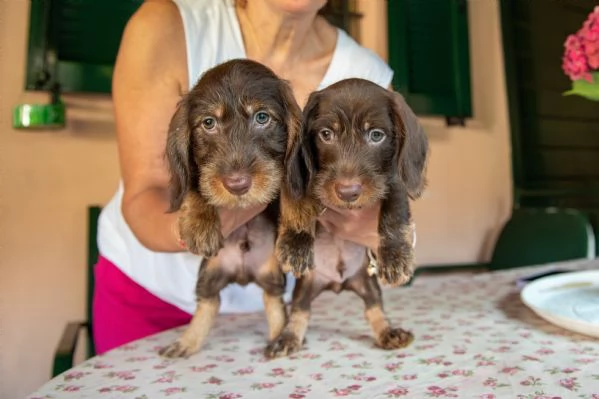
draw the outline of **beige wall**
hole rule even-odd
[[[115,187],[118,171],[110,101],[102,97],[66,97],[69,111],[68,129],[54,132],[26,132],[11,130],[10,111],[19,102],[45,101],[45,97],[23,92],[23,83],[29,1],[21,0],[0,1],[0,244],[0,398],[20,398],[31,392],[49,377],[54,346],[66,321],[83,318],[85,299],[85,207],[91,203],[107,201]],[[440,120],[431,119],[423,120],[431,140],[432,156],[429,171],[429,190],[423,199],[413,206],[418,228],[417,256],[420,263],[470,261],[486,257],[489,237],[493,237],[499,225],[508,215],[511,199],[508,134],[497,5],[494,1],[471,1],[471,36],[473,87],[475,119],[465,128],[446,128]],[[366,45],[385,55],[384,0],[360,0],[367,13],[364,21],[363,38]]]
[[[32,391],[50,376],[53,351],[66,320],[83,318],[85,311],[86,205],[96,202],[106,202],[115,186],[118,169],[112,119],[112,105],[108,98],[64,98],[68,105],[68,129],[54,132],[32,132],[11,130],[11,108],[19,102],[47,102],[46,95],[28,94],[23,91],[28,21],[28,0],[5,0],[0,3],[0,144],[0,286],[0,399],[21,398]]]

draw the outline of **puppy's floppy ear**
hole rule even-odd
[[[177,211],[180,207],[186,194],[194,188],[193,178],[196,174],[195,167],[195,163],[192,158],[192,135],[189,123],[189,105],[187,99],[185,98],[179,102],[169,125],[168,131],[166,151],[166,157],[170,173],[170,179],[169,194],[170,206],[168,212],[172,212]]]
[[[297,102],[293,94],[291,87],[287,81],[281,80],[280,83],[280,94],[282,98],[282,101],[285,106],[286,118],[285,122],[286,126],[287,134],[286,155],[285,160],[288,157],[291,144],[300,136],[302,127],[302,111]]]
[[[287,149],[285,159],[286,176],[285,177],[285,184],[291,197],[297,200],[305,196],[310,186],[312,179],[316,172],[316,161],[314,157],[314,152],[311,145],[307,128],[309,120],[313,117],[318,105],[318,94],[313,92],[310,96],[303,112],[303,117],[298,127],[288,138]]]
[[[419,198],[423,191],[426,185],[426,181],[425,174],[429,151],[428,139],[416,116],[406,102],[403,96],[396,92],[392,92],[391,97],[391,114],[396,132],[397,148],[395,158],[399,173],[407,189],[409,196],[413,199]]]

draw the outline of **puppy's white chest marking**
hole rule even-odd
[[[258,270],[266,263],[273,252],[275,232],[273,224],[264,215],[259,215],[247,223],[240,227],[229,235],[225,241],[224,246],[220,251],[218,255],[221,268],[227,275],[239,276],[239,283],[245,283],[257,276]]]
[[[324,283],[332,282],[340,284],[354,275],[363,267],[366,257],[365,247],[354,243],[336,238],[321,228],[317,233],[314,248],[314,254],[315,272]]]

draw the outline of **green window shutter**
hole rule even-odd
[[[55,83],[59,83],[61,92],[85,92],[110,93],[113,68],[122,34],[127,21],[144,0],[31,0],[30,17],[29,42],[26,82],[26,90],[50,90]]]
[[[403,94],[415,113],[421,115],[444,116],[452,120],[456,117],[459,121],[472,116],[471,105],[470,73],[467,0],[388,0],[389,62],[395,73],[393,83],[394,89]]]

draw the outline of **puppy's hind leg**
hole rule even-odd
[[[273,340],[282,332],[287,320],[287,316],[283,296],[286,284],[286,276],[281,270],[277,261],[276,257],[273,253],[265,265],[261,268],[260,273],[256,279],[256,283],[263,289],[263,298],[269,333],[269,341]]]
[[[220,291],[228,284],[229,279],[222,270],[219,265],[218,258],[214,258],[204,259],[203,263],[200,269],[196,287],[197,303],[196,310],[189,325],[181,336],[174,342],[160,350],[159,354],[169,358],[184,357],[186,358],[199,351],[211,329],[217,316],[220,306]]]
[[[373,332],[376,344],[380,348],[389,350],[403,348],[408,346],[413,341],[414,337],[412,333],[400,328],[395,328],[391,326],[384,312],[383,307],[382,293],[378,282],[376,276],[369,276],[365,267],[361,271],[345,283],[345,288],[350,289],[357,293],[363,299],[365,306],[365,316],[370,325]]]

